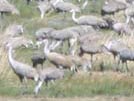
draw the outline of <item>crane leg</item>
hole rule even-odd
[[[70,39],[69,41],[70,47],[69,45],[70,49],[68,50],[70,50],[70,54],[74,56],[76,52],[76,47],[75,42],[76,44],[77,40],[75,37],[74,39]]]
[[[1,18],[4,18],[4,12],[1,12]]]
[[[44,17],[44,13],[45,15],[44,11],[41,11],[41,19],[45,18]]]
[[[128,69],[127,60],[125,63],[127,72],[129,72],[129,67]]]
[[[130,21],[130,16],[127,16],[126,20],[126,24],[128,24]]]
[[[120,71],[121,69],[120,70],[120,65],[122,61],[119,56],[118,54],[118,63],[117,61],[118,67],[117,65],[116,71]]]
[[[21,94],[24,95],[26,93],[27,87],[27,81],[26,77],[19,77],[21,84],[21,92],[22,90]]]
[[[63,12],[63,22],[65,20],[66,16],[66,12]]]
[[[39,81],[36,86],[34,90],[35,95],[37,95],[40,90],[42,85],[44,81]]]
[[[91,64],[93,67],[93,54],[91,54]]]
[[[58,46],[62,44],[62,41],[53,41],[49,48],[52,50],[53,50],[58,47]]]

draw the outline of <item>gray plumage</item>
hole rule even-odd
[[[78,56],[67,55],[56,53],[58,52],[51,52],[51,48],[52,47],[48,46],[48,40],[45,40],[44,54],[45,54],[46,59],[47,59],[52,63],[58,68],[62,68],[60,67],[64,68],[69,69],[73,71],[76,71],[78,66],[79,68],[80,66],[85,69],[90,69],[91,68],[91,64],[89,60],[84,58],[82,58]]]
[[[99,34],[101,33],[98,33],[97,31],[95,32],[91,32],[93,33],[86,34],[80,37],[79,36],[79,41],[80,45],[85,44],[83,43],[88,43],[94,41],[96,41],[102,38],[103,37]]]
[[[38,4],[37,8],[40,12],[40,16],[42,20],[43,19],[45,14],[49,11],[50,11],[52,7],[50,3],[47,1],[41,1],[43,2],[38,2]]]
[[[62,45],[63,45],[63,42],[67,40],[68,41],[68,45],[70,49],[69,49],[71,54],[74,55],[76,50],[73,48],[75,48],[75,44],[77,41],[78,35],[79,37],[78,33],[69,29],[68,29],[64,28],[66,29],[57,30],[53,31],[48,34],[47,38],[53,40],[53,41],[57,41],[55,44],[54,48],[56,45],[56,44],[60,44],[57,46]]]
[[[8,45],[6,46],[13,46],[11,47],[16,48],[24,46],[26,48],[30,47],[28,46],[33,46],[33,44],[32,40],[28,39],[24,37],[17,37],[13,38],[8,38],[8,40],[5,40],[3,43],[4,46]]]
[[[96,54],[101,53],[105,51],[105,49],[103,45],[100,45],[102,44],[98,42],[99,40],[100,38],[101,40],[101,36],[100,35],[90,34],[89,35],[85,35],[85,38],[83,35],[83,37],[79,39],[80,43],[80,50],[79,55],[82,56],[83,56],[84,53],[87,53],[91,55],[91,63],[93,60],[93,55]]]
[[[134,24],[134,5],[129,6],[125,11],[126,21],[127,24],[131,22],[131,20]]]
[[[113,14],[121,10],[125,10],[127,6],[125,6],[127,5],[121,2],[112,0],[113,1],[109,1],[104,4],[101,10],[101,15],[103,15],[103,16],[107,14],[112,14],[115,15]]]
[[[123,65],[125,63],[126,64],[126,68],[128,72],[129,70],[129,69],[127,65],[127,61],[134,61],[134,51],[133,51],[129,49],[123,49],[125,50],[121,50],[118,55],[119,56],[119,60],[118,63],[119,65],[121,61]]]
[[[117,35],[132,35],[133,33],[133,32],[132,28],[129,27],[131,26],[125,23],[116,23],[114,24],[113,25],[113,30],[119,34]]]
[[[134,4],[134,0],[126,0],[126,2],[130,4]]]
[[[12,53],[13,49],[10,45],[10,47],[7,48],[9,48],[8,51],[8,57],[9,63],[11,67],[15,73],[19,78],[22,84],[27,81],[24,80],[28,79],[32,79],[36,81],[38,81],[39,77],[38,73],[37,73],[36,69],[35,69],[28,65],[17,61],[13,59]],[[24,90],[23,88],[22,90]]]
[[[8,2],[7,0],[0,0],[0,12],[2,16],[5,12],[6,13],[16,14],[19,15],[20,14],[16,7]]]
[[[43,83],[45,82],[46,84],[47,85],[49,81],[52,81],[53,79],[53,81],[61,79],[63,79],[64,75],[64,70],[58,69],[59,68],[48,67],[50,68],[45,68],[39,72],[40,76],[40,78],[35,88],[35,91],[34,91],[36,95],[38,94],[39,90],[40,90]]]
[[[79,7],[78,7],[75,5],[69,2],[65,2],[62,0],[56,0],[53,4],[54,9],[56,9],[58,11],[67,12],[71,12],[69,11],[73,10],[77,12],[81,12],[80,11]]]
[[[10,37],[14,37],[22,35],[24,31],[23,25],[17,24],[12,24],[10,25],[5,29],[4,34],[10,36]]]
[[[95,28],[100,28],[103,27],[101,28],[108,26],[107,22],[101,18],[96,16],[90,15],[81,16],[78,18],[76,18],[76,12],[72,10],[71,13],[72,11],[72,18],[74,22],[80,25],[89,25],[94,27]]]
[[[47,36],[50,38],[58,40],[67,40],[74,37],[77,37],[77,33],[74,32],[70,30],[66,29],[61,29],[63,30],[57,30],[50,32],[51,33]]]
[[[115,59],[119,52],[126,49],[129,49],[129,47],[122,42],[118,40],[112,40],[110,41],[104,45],[109,52],[111,52],[114,57],[114,59]]]
[[[74,26],[66,28],[67,29],[75,32],[78,33],[79,36],[82,36],[86,34],[94,33],[95,31],[93,27],[92,26],[84,25],[80,25],[78,26]]]
[[[43,68],[43,64],[46,59],[44,55],[45,54],[35,53],[37,54],[33,54],[32,58],[31,56],[31,62],[32,60],[33,67],[38,67],[36,66],[40,64]]]
[[[47,35],[51,34],[49,33],[55,30],[56,29],[47,27],[45,28],[41,28],[37,30],[35,34],[36,40],[43,40],[46,36]]]

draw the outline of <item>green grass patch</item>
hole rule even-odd
[[[63,80],[56,81],[55,84],[49,83],[49,84],[47,87],[45,84],[43,85],[41,90],[39,94],[39,95],[49,97],[86,97],[98,95],[111,95],[109,96],[115,95],[128,96],[132,96],[134,93],[134,86],[133,84],[134,82],[132,77],[126,76],[119,78],[112,78],[112,76],[104,75],[99,76],[85,75],[76,75],[71,78],[69,76],[64,78]],[[17,96],[21,94],[20,83],[16,81],[11,83],[12,82],[11,81],[7,81],[1,80],[0,83],[0,95],[9,96]],[[34,82],[29,81],[28,86],[28,90],[27,88],[28,94],[29,95],[33,95],[33,90],[35,85]]]

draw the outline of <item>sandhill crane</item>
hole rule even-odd
[[[113,24],[113,30],[119,34],[120,35],[125,35],[123,34],[128,35],[130,34],[131,36],[133,33],[132,27],[131,29],[130,26],[128,24],[119,22],[120,23],[117,23]]]
[[[95,42],[93,42],[86,44],[85,42],[84,44],[80,46],[80,51],[79,55],[81,56],[85,53],[87,53],[91,55],[91,62],[93,62],[93,55],[96,54],[104,52],[104,47],[101,45],[96,45]]]
[[[126,0],[126,2],[130,4],[134,4],[134,0]]]
[[[9,45],[7,46],[12,46],[13,48],[17,48],[23,46],[27,48],[31,45],[32,47],[33,45],[33,41],[24,37],[17,37],[13,38],[8,38],[8,40],[5,40],[3,43],[4,46]]]
[[[52,4],[54,8],[54,9],[58,10],[57,11],[65,13],[66,12],[71,12],[69,11],[74,10],[76,12],[80,12],[80,8],[73,4],[68,2],[64,2],[63,0],[57,0]],[[65,16],[64,15],[64,17],[65,17]]]
[[[43,40],[45,44],[44,51],[44,52],[46,59],[47,59],[51,62],[58,68],[65,68],[69,69],[74,72],[75,71],[78,69],[76,68],[81,66],[84,70],[85,71],[89,70],[90,68],[91,70],[92,65],[91,67],[91,62],[87,59],[76,56],[69,55],[65,55],[54,52],[50,52],[50,50],[52,50],[56,48],[57,47],[53,47],[52,43],[48,48],[48,40],[46,39],[47,40]]]
[[[75,23],[81,25],[90,25],[96,28],[104,27],[108,26],[107,22],[101,18],[97,17],[98,16],[88,15],[82,16],[78,18],[76,18],[76,13],[73,9],[71,12],[72,12],[72,18]]]
[[[47,1],[40,1],[42,2],[38,2],[38,6],[37,7],[41,14],[40,16],[42,20],[43,19],[45,14],[49,11],[50,11],[52,7],[51,8],[51,4]]]
[[[4,12],[5,13],[8,13],[15,14],[19,15],[20,14],[16,7],[8,2],[7,0],[0,0],[0,12],[3,17]]]
[[[23,34],[24,30],[23,25],[19,24],[13,24],[9,25],[6,29],[5,28],[4,35],[7,35],[9,37],[10,36],[11,37],[15,37]]]
[[[91,55],[91,62],[93,62],[93,55],[96,54],[100,53],[105,52],[105,48],[102,44],[98,42],[102,37],[100,35],[96,34],[88,34],[84,36],[79,39],[80,43],[80,50],[79,55],[82,56],[83,56],[84,53],[87,53]]]
[[[101,10],[101,15],[103,16],[107,14],[113,14],[113,15],[117,12],[121,10],[125,10],[127,6],[125,3],[113,0],[109,0],[111,1],[106,1]]]
[[[104,45],[109,52],[111,52],[114,58],[115,61],[116,59],[116,58],[120,51],[129,49],[129,47],[122,42],[118,40],[112,40],[108,42],[104,44]]]
[[[54,80],[56,80],[63,79],[64,75],[64,70],[58,69],[59,68],[47,67],[49,68],[45,68],[39,72],[40,76],[39,75],[40,78],[36,86],[34,91],[35,93],[35,95],[37,95],[39,91],[40,90],[43,83],[45,82],[46,84],[47,85],[49,81]]]
[[[24,30],[22,25],[16,24],[12,24],[8,26],[3,32],[3,36],[2,37],[4,38],[1,38],[2,45],[4,45],[8,43],[8,41],[9,43],[11,38],[11,40],[16,37],[21,36],[24,31],[22,30]],[[12,42],[11,41],[11,43],[12,43]]]
[[[124,66],[124,62],[126,65],[126,70],[129,71],[128,64],[127,66],[127,61],[134,61],[134,51],[129,49],[123,49],[125,50],[121,50],[118,55],[119,59],[118,61],[118,65],[119,65],[121,61],[123,65],[122,69]]]
[[[45,28],[41,28],[36,31],[35,33],[35,37],[37,41],[40,40],[44,39],[46,35],[46,34],[51,33],[49,32],[56,30],[54,28],[46,27]]]
[[[65,28],[61,30],[56,30],[52,28],[42,28],[36,31],[36,35],[37,43],[36,43],[39,48],[40,42],[40,40],[42,40],[46,37],[44,36],[49,36],[47,37],[53,40],[51,41],[56,41],[54,40],[58,41],[59,45],[61,44],[59,43],[63,43],[64,40],[69,40],[69,46],[71,46],[70,49],[70,53],[74,54],[72,49],[74,48],[74,43],[75,45],[76,41],[75,39],[79,36],[86,35],[84,34],[94,33],[95,31],[92,26],[80,25],[82,26],[74,26]]]
[[[133,21],[134,24],[134,5],[132,5],[130,6],[125,10],[126,22],[127,24],[131,22],[129,21]]]
[[[80,25],[78,26],[74,26],[65,28],[62,30],[68,30],[78,33],[80,36],[85,34],[89,34],[91,32],[95,32],[94,28],[92,26],[84,25]],[[35,36],[37,40],[43,40],[45,37],[46,36],[50,35],[52,31],[57,31],[53,28],[45,27],[47,28],[40,28],[40,29],[36,31]],[[63,32],[63,34],[64,34],[64,33]]]
[[[13,50],[12,46],[8,46],[8,58],[10,65],[14,72],[18,77],[19,78],[21,83],[24,84],[25,84],[27,79],[32,79],[37,82],[39,78],[39,76],[37,70],[28,65],[15,60],[16,59],[14,59],[12,54]],[[24,90],[23,88],[22,91]]]
[[[48,39],[46,39],[44,40],[43,41],[45,45],[44,49],[44,53],[46,58],[47,59],[51,62],[57,67],[60,68],[69,68],[71,70],[75,70],[74,66],[70,60],[68,59],[67,58],[65,55],[59,54],[55,52],[50,52],[50,47],[52,51],[52,47],[47,45],[49,44]]]
[[[73,31],[77,33],[78,33],[79,36],[83,36],[83,35],[91,33],[95,33],[95,29],[91,26],[87,25],[77,25],[79,26],[74,26],[65,28],[65,29]]]
[[[75,47],[76,49],[75,44],[77,41],[78,35],[79,37],[78,33],[71,30],[69,30],[65,28],[66,29],[57,30],[50,32],[47,36],[47,38],[52,40],[55,44],[59,46],[61,43],[63,46],[63,42],[67,40],[69,44],[69,46],[70,54],[74,55],[76,51]]]

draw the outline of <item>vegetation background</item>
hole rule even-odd
[[[131,69],[131,73],[128,73],[130,74],[114,72],[113,66],[114,67],[116,66],[112,56],[108,55],[100,54],[95,56],[94,68],[93,69],[90,73],[80,73],[76,74],[72,77],[69,76],[69,74],[62,80],[58,81],[54,84],[49,83],[48,87],[46,87],[44,83],[39,96],[42,97],[54,97],[58,98],[73,97],[85,97],[102,96],[100,95],[107,96],[122,96],[126,97],[133,96],[134,94],[134,79],[133,74],[134,70],[133,66],[134,66],[133,62],[129,62],[129,68]],[[4,29],[9,25],[13,23],[22,24],[23,24],[25,29],[24,32],[24,36],[31,38],[34,42],[35,40],[34,34],[39,28],[46,27],[52,27],[57,29],[61,29],[67,27],[69,27],[75,25],[72,20],[71,18],[71,14],[68,13],[65,20],[63,20],[63,14],[54,12],[46,14],[45,18],[44,19],[40,19],[40,14],[37,8],[36,2],[33,0],[30,5],[26,5],[26,0],[10,0],[10,2],[16,6],[20,12],[20,16],[12,15],[4,15],[4,18],[0,18],[0,41],[2,41],[2,37]],[[0,95],[2,96],[15,97],[20,96],[20,84],[19,80],[10,67],[7,60],[7,54],[6,50],[2,47],[0,47]],[[81,15],[82,14],[88,15],[89,14],[100,16],[101,7],[104,2],[104,0],[98,0],[94,3],[90,0],[89,1],[88,7],[79,14],[77,16]],[[32,55],[35,50],[31,49],[18,48],[15,53],[14,56],[17,60],[32,65],[31,60],[30,60]],[[36,84],[32,81],[28,81],[28,94],[25,96],[33,96],[33,90]],[[126,36],[120,39],[122,40],[128,44],[132,49],[134,45],[133,40],[131,37]],[[101,30],[102,33],[107,36],[112,37],[118,38],[118,37],[115,32],[114,32],[110,30]],[[124,21],[124,17],[123,12],[120,12],[114,16],[120,21]],[[100,62],[101,64],[102,60],[106,62],[105,63],[104,65],[105,71],[103,72],[99,72],[100,66]],[[77,0],[69,0],[72,2],[80,6],[82,4],[78,4]],[[44,64],[44,69],[46,66],[50,66],[50,65],[49,61]],[[64,45],[64,52],[68,48]]]

